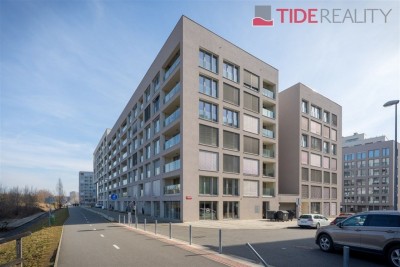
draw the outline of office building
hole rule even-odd
[[[388,140],[385,136],[381,136],[372,138],[366,138],[365,134],[360,134],[356,133],[350,136],[343,137],[343,189],[342,210],[346,212],[358,212],[370,210],[388,210],[394,208],[394,182],[395,142],[392,140]]]
[[[278,70],[184,16],[179,21],[153,62],[113,127],[105,132],[94,152],[94,178],[98,188],[99,203],[123,212],[128,205],[135,205],[138,211],[151,216],[181,221],[233,219],[261,219],[268,209],[277,210],[278,167],[277,162],[278,140],[278,104],[277,100]]]
[[[342,110],[341,106],[304,85],[299,83],[279,93],[279,194],[287,198],[296,197],[296,206],[297,214],[314,213],[320,213],[326,216],[333,216],[338,214],[340,208],[342,181],[342,148],[341,143],[342,121]]]
[[[95,186],[93,178],[94,173],[92,172],[80,171],[79,174],[79,203],[80,205],[84,205],[93,206],[96,202],[96,197],[95,199],[96,193]]]

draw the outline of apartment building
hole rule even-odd
[[[298,214],[313,213],[319,213],[329,216],[337,215],[340,209],[342,178],[342,148],[341,144],[342,122],[342,110],[341,106],[302,84],[299,83],[279,93],[279,194],[297,196],[296,209]]]
[[[342,210],[348,212],[358,212],[370,210],[383,210],[394,209],[394,182],[395,142],[392,140],[388,140],[385,136],[381,136],[372,138],[366,138],[365,134],[360,134],[356,133],[350,136],[343,137],[343,189]]]
[[[268,209],[277,210],[278,166],[277,162],[278,140],[277,112],[278,70],[184,16],[179,21],[153,62],[113,127],[105,132],[94,152],[94,175],[98,188],[99,203],[123,212],[129,204],[136,206],[136,210],[147,215],[181,221],[236,219],[261,219]],[[111,199],[112,194],[118,198]]]
[[[96,193],[95,186],[93,178],[95,173],[91,172],[81,171],[79,173],[79,204],[82,205],[88,205],[93,206],[96,202],[96,197],[95,199]]]

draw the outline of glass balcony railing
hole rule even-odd
[[[271,130],[266,129],[262,129],[262,135],[265,137],[270,138],[274,138],[274,132]]]
[[[166,71],[164,75],[164,80],[168,79],[169,77],[173,72],[179,64],[180,62],[180,57],[178,57],[171,66],[172,67],[169,67]]]
[[[166,164],[165,165],[165,173],[170,172],[175,170],[180,169],[180,159]]]
[[[174,184],[172,185],[168,185],[164,187],[164,193],[165,195],[172,194],[179,194],[180,192],[180,184]]]
[[[262,92],[263,95],[272,99],[276,99],[275,98],[274,92],[268,89],[264,88],[263,87]]]
[[[263,116],[264,116],[274,119],[275,117],[275,115],[273,111],[263,108]]]
[[[180,134],[178,134],[176,135],[168,140],[169,141],[166,141],[164,145],[164,149],[166,150],[175,145],[179,143],[180,143]]]
[[[173,96],[177,94],[177,93],[180,89],[180,83],[177,83],[171,91],[166,94],[164,98],[164,103],[167,103]]]
[[[180,108],[179,108],[176,110],[171,114],[167,117],[166,117],[164,122],[164,126],[167,126],[176,120],[180,117]]]
[[[274,158],[274,150],[270,149],[263,149],[263,156],[269,158]]]
[[[272,177],[276,176],[274,174],[274,170],[272,169],[270,169],[266,168],[268,169],[263,169],[263,176]]]
[[[263,188],[263,196],[274,196],[274,188]]]

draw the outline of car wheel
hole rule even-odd
[[[387,256],[388,256],[388,261],[390,265],[396,267],[400,267],[400,246],[397,245],[389,249]]]
[[[320,223],[317,223],[316,225],[316,229],[319,229],[320,227]]]
[[[321,250],[325,252],[328,252],[333,250],[333,244],[332,240],[329,235],[325,234],[321,234],[318,239],[318,244]]]

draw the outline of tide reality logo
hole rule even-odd
[[[255,26],[273,26],[274,22],[272,18],[271,20],[271,6],[255,6],[255,16],[252,21],[252,25]]]

